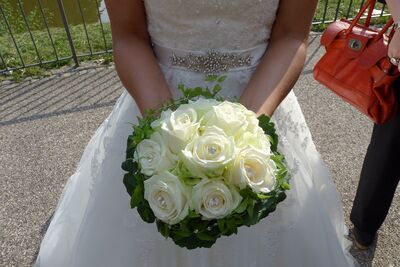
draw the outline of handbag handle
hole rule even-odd
[[[371,21],[372,15],[376,2],[376,0],[367,0],[367,1],[362,7],[350,25],[346,32],[346,36],[350,33],[351,33],[356,24],[358,23],[362,16],[369,7],[369,9],[368,16],[367,16],[365,24],[366,27],[369,27]]]
[[[374,40],[379,40],[388,30],[394,23],[394,22],[393,18],[391,18],[382,29],[374,38]],[[389,41],[391,40],[394,34],[394,29],[392,29],[391,33],[389,35]]]
[[[376,0],[367,0],[367,1],[362,7],[350,25],[345,34],[346,36],[351,33],[353,29],[360,20],[362,16],[369,7],[368,15],[366,19],[365,26],[368,27],[370,26],[373,11],[376,4]],[[393,24],[394,22],[393,18],[391,18],[382,29],[374,38],[375,41],[378,40],[383,37],[383,36],[387,31]],[[393,36],[393,30],[392,32],[389,36],[389,40],[391,40]]]

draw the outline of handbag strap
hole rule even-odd
[[[393,18],[391,18],[382,29],[374,38],[374,40],[379,40],[389,29],[394,23],[394,22]],[[394,34],[394,29],[392,29],[391,33],[389,35],[389,41],[391,40]]]
[[[376,3],[376,1],[371,1],[371,5],[370,3],[368,14],[365,22],[365,26],[368,27],[369,27],[371,22],[372,16]]]
[[[346,36],[352,32],[354,27],[356,26],[367,9],[369,9],[367,17],[365,23],[365,27],[369,27],[371,22],[372,16],[373,11],[376,4],[376,0],[367,0],[367,1],[362,7],[359,11],[347,30],[346,30],[345,34]],[[374,40],[378,40],[383,37],[383,36],[394,23],[394,21],[392,17],[385,25],[379,33],[374,38]],[[389,36],[389,40],[391,40],[393,36],[393,29],[391,33]]]
[[[371,21],[372,15],[376,2],[376,0],[367,0],[367,1],[362,7],[350,25],[350,26],[346,32],[346,36],[347,35],[352,32],[352,31],[355,26],[360,20],[362,16],[369,7],[369,9],[368,16],[367,16],[365,24],[366,27],[369,27]]]

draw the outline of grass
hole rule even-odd
[[[54,48],[47,30],[38,30],[32,31],[33,40],[28,32],[18,33],[14,35],[18,48],[25,65],[33,64],[42,61],[52,61],[58,58],[69,58],[72,54],[65,32],[64,28],[49,28],[53,40]],[[83,25],[71,26],[70,29],[76,52],[78,56],[80,55],[91,54],[90,50],[94,53],[112,50],[110,26],[109,23],[103,23],[104,37],[99,23],[86,25],[88,34],[87,38]],[[3,59],[8,68],[18,67],[22,65],[19,55],[9,34],[4,34],[0,36],[0,52]],[[31,67],[20,70],[7,72],[7,74],[18,80],[27,76],[38,76],[45,75],[47,70],[57,68],[66,65],[72,64],[73,60],[70,59],[46,64],[36,67]],[[101,59],[105,63],[112,62],[112,56],[109,52],[108,54],[88,56],[79,59],[79,61],[84,61],[97,59]],[[5,69],[4,63],[0,60],[0,69]],[[4,79],[7,75],[1,75],[0,79]]]
[[[23,60],[26,65],[43,61],[51,61],[57,58],[71,57],[71,50],[65,32],[64,28],[49,28],[54,44],[54,49],[47,30],[36,30],[32,31],[34,43],[28,32],[22,19],[14,16],[14,20],[11,24],[15,39]],[[109,23],[103,23],[104,33],[104,37],[99,23],[85,25],[87,26],[88,38],[86,35],[83,25],[69,26],[76,51],[78,55],[90,54],[90,48],[93,53],[111,50],[111,33]],[[320,0],[318,4],[317,10],[314,18],[314,22],[322,21],[325,13],[325,21],[330,21],[334,19],[338,7],[337,18],[350,17],[354,17],[361,5],[362,0]],[[6,64],[4,64],[0,58],[0,70],[5,69],[5,65],[9,68],[22,66],[22,64],[14,44],[6,29],[4,22],[0,18],[0,55]],[[17,81],[27,76],[37,76],[46,75],[49,69],[58,68],[65,65],[69,65],[73,63],[71,59],[69,59],[34,67],[25,68],[21,70],[8,72],[4,75],[0,75],[0,81],[10,76]],[[112,55],[110,53],[101,55],[80,57],[79,62],[96,59],[100,59],[107,64],[112,61]],[[37,13],[29,15],[29,23],[36,29],[45,28],[38,22]],[[319,24],[312,27],[313,31],[322,31],[326,28],[327,24]],[[374,23],[382,24],[388,19],[385,17],[374,19]],[[376,9],[381,9],[383,4],[377,4]],[[39,53],[36,52],[34,42]],[[9,14],[9,19],[13,17]],[[52,14],[48,15],[51,19]],[[326,2],[327,7],[325,12]]]

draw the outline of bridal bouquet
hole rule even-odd
[[[285,190],[289,189],[289,178],[283,157],[277,150],[278,139],[273,125],[267,116],[256,117],[255,113],[238,103],[225,101],[217,94],[225,77],[208,76],[208,80],[216,84],[212,90],[205,88],[186,88],[180,85],[183,97],[155,112],[149,113],[139,120],[138,124],[133,126],[133,132],[128,139],[126,160],[121,166],[127,172],[123,180],[127,190],[131,197],[131,207],[136,208],[142,219],[149,223],[156,222],[158,231],[167,238],[172,238],[177,245],[191,249],[202,247],[211,247],[219,237],[237,233],[237,227],[254,225],[276,208],[277,204],[285,199]]]

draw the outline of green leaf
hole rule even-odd
[[[231,217],[231,218],[228,219],[227,222],[228,233],[237,233],[237,225],[235,219]]]
[[[174,234],[176,238],[186,238],[191,236],[192,234],[193,236],[193,233],[188,231],[175,231]]]
[[[276,206],[276,200],[274,199],[270,199],[270,200],[262,202],[261,207],[262,205],[262,208],[266,210],[270,210],[272,209],[275,204]]]
[[[180,91],[184,94],[185,87],[183,83],[179,83],[181,84],[178,84],[178,90]]]
[[[152,125],[146,124],[143,128],[144,135],[146,139],[150,138],[151,136],[154,131],[151,126]]]
[[[277,198],[277,202],[281,202],[286,199],[286,193],[284,192],[280,192]]]
[[[139,214],[144,221],[148,223],[153,223],[155,220],[155,216],[148,204],[147,201],[146,202],[142,202],[138,205],[137,209]]]
[[[190,209],[188,216],[186,217],[191,218],[199,218],[202,216],[196,212],[197,211],[191,210]]]
[[[199,98],[197,97],[212,98],[221,101],[224,99],[216,95],[222,88],[220,84],[221,83],[226,79],[226,76],[223,76],[219,77],[216,75],[208,75],[205,79],[206,82],[216,82],[219,84],[214,85],[213,90],[211,90],[207,87],[196,87],[194,88],[186,87],[182,84],[178,84],[178,89],[182,92],[183,96],[183,98],[173,101],[169,106],[165,106],[161,109],[164,110],[168,107],[168,108],[175,107],[175,108],[184,103],[188,103],[188,100],[194,100]]]
[[[220,76],[218,79],[218,82],[221,83],[225,81],[227,77],[226,75],[222,75],[224,76]]]
[[[137,184],[141,184],[142,188],[143,187],[143,183],[146,178],[142,173],[138,172],[132,174],[134,175],[134,176]]]
[[[282,189],[285,190],[289,190],[290,188],[290,187],[289,183],[285,182],[283,182],[281,186]]]
[[[219,230],[222,232],[224,232],[226,227],[225,226],[226,224],[224,219],[220,219],[218,220],[217,221]]]
[[[173,241],[174,239],[175,244],[181,247],[184,247],[190,250],[191,249],[195,249],[201,247],[205,248],[209,248],[215,243],[216,239],[210,241],[202,240],[197,237],[193,235],[193,236],[187,238],[179,239],[174,238]]]
[[[210,92],[208,88],[196,87],[194,88],[185,88],[183,92],[184,96],[188,99],[195,99],[201,96],[205,97],[206,98],[213,98],[214,95]]]
[[[137,164],[138,163],[134,162],[132,158],[129,158],[123,162],[121,166],[121,167],[124,171],[131,172],[135,172],[137,168]]]
[[[251,206],[252,207],[250,211],[250,209],[248,209],[248,214],[244,219],[244,224],[248,226],[254,225],[260,221],[260,215],[263,208],[263,206],[261,202],[258,202]]]
[[[212,236],[203,232],[198,232],[196,235],[196,237],[200,239],[200,240],[209,241],[215,241],[216,239],[216,237],[214,236]]]
[[[200,221],[202,222],[197,224],[197,228],[199,231],[203,231],[207,229],[210,225],[210,221],[206,221],[202,220]]]
[[[127,145],[126,158],[133,158],[134,156],[134,152],[136,147],[136,143],[134,141],[134,136],[132,135],[130,135],[127,140]]]
[[[231,99],[231,102],[236,103],[240,103],[240,98],[241,97],[235,96]]]
[[[257,195],[259,199],[263,200],[273,197],[269,195],[259,194]]]
[[[137,207],[140,202],[142,202],[143,198],[143,190],[142,186],[136,186],[131,199],[131,208],[133,208]]]
[[[272,151],[277,152],[278,142],[278,136],[276,133],[276,131],[273,123],[271,122],[269,117],[264,114],[263,114],[258,117],[259,123],[259,125],[270,138],[271,140],[271,147]]]
[[[241,213],[245,211],[247,207],[247,202],[245,199],[243,200],[242,201],[235,210],[236,213]]]
[[[124,175],[123,182],[129,195],[132,195],[133,191],[134,191],[136,186],[136,182],[135,178],[132,174],[128,173]]]
[[[247,210],[248,215],[251,217],[253,217],[254,211],[254,206],[252,205],[248,205],[246,210]]]
[[[258,198],[258,197],[257,193],[253,192],[251,188],[249,187],[247,187],[239,191],[239,193],[244,199],[248,198],[246,199],[253,199],[257,200]]]
[[[214,95],[218,93],[218,92],[222,90],[222,88],[220,84],[216,84],[213,89],[213,91]]]
[[[156,221],[156,222],[158,230],[164,237],[168,238],[169,236],[170,231],[169,226],[169,225],[159,220]]]
[[[234,216],[234,219],[237,226],[239,226],[243,225],[244,221],[243,216]]]
[[[226,220],[227,226],[228,228],[232,229],[236,227],[236,222],[235,220],[232,216],[230,217]]]
[[[205,79],[205,81],[209,82],[213,82],[217,81],[218,77],[217,75],[207,75]]]

